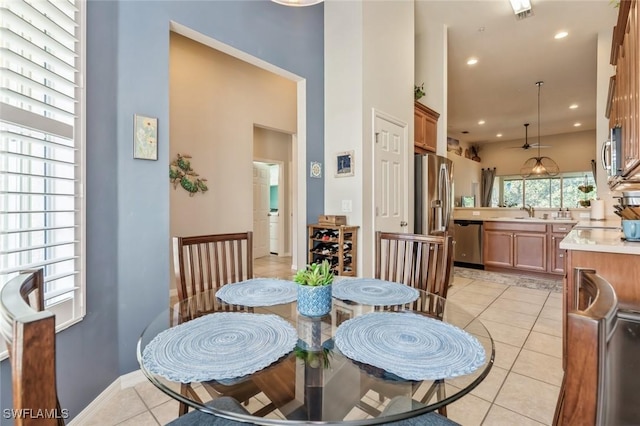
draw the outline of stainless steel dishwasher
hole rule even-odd
[[[482,245],[483,237],[483,222],[478,220],[466,220],[458,219],[454,221],[454,238],[455,242],[454,249],[454,263],[459,266],[466,266],[479,269],[483,269]]]

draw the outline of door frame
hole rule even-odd
[[[289,251],[284,251],[285,243],[285,227],[282,222],[282,217],[281,215],[278,231],[278,256],[292,256],[291,252],[293,244],[292,222],[293,214],[292,215],[293,200],[291,200],[293,192],[291,189],[291,171],[288,181],[284,179],[284,173],[285,161],[279,160],[273,160],[261,157],[254,157],[253,161],[257,162],[277,165],[279,170],[278,181],[279,194],[278,201],[278,208],[279,212],[283,212],[288,216],[289,242]],[[285,197],[281,196],[282,193],[285,193]],[[291,162],[289,162],[291,167]]]
[[[295,82],[297,87],[297,130],[292,136],[291,188],[292,198],[291,202],[292,240],[291,254],[292,258],[292,269],[303,268],[307,261],[306,251],[307,243],[307,179],[306,175],[307,153],[307,94],[306,79],[296,74],[222,42],[176,22],[170,20],[170,30],[245,62]],[[253,161],[253,157],[248,160]]]

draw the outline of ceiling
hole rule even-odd
[[[448,28],[448,136],[470,143],[482,143],[524,139],[525,135],[524,123],[531,123],[528,130],[529,143],[535,143],[538,133],[537,105],[538,95],[537,81],[543,81],[540,97],[540,136],[596,129],[596,56],[598,31],[610,36],[617,18],[617,9],[607,0],[566,0],[562,1],[532,0],[533,16],[520,20],[516,19],[508,0],[442,1],[416,0],[416,33],[421,34],[429,23],[444,23]],[[554,36],[560,29],[570,33],[563,39],[555,40]],[[465,64],[470,57],[477,57],[478,63],[472,66]],[[578,104],[578,109],[569,109],[570,104]],[[582,123],[580,127],[573,127],[576,122]],[[425,91],[430,90],[425,83]],[[481,119],[485,124],[479,125]]]

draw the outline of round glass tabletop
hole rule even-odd
[[[298,313],[296,302],[260,307],[233,305],[223,302],[211,291],[190,298],[161,313],[146,327],[138,342],[137,354],[142,371],[153,384],[172,398],[209,414],[256,424],[350,424],[355,425],[380,424],[417,416],[437,409],[461,398],[477,386],[489,373],[494,361],[494,345],[490,334],[480,321],[460,307],[438,296],[421,291],[415,301],[401,305],[380,306],[333,298],[331,313],[319,318],[304,317]],[[214,399],[225,394],[242,402],[256,396],[260,406],[250,414],[241,414],[216,408],[201,401],[202,388]],[[199,390],[189,393],[188,388]]]

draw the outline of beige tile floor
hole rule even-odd
[[[561,357],[561,294],[456,276],[447,297],[480,318],[495,340],[495,364],[488,377],[473,391],[448,407],[448,417],[465,426],[484,425],[488,426],[537,425],[551,425],[562,376]],[[89,425],[163,425],[175,418],[178,410],[178,403],[160,392],[151,383],[144,382],[122,390],[114,397],[104,403],[90,420],[82,423]],[[270,256],[256,260],[254,270],[255,277],[291,277],[291,258],[285,257]],[[259,394],[248,408],[252,410],[266,404]],[[357,419],[365,414],[354,408],[350,416]],[[373,394],[367,401],[375,407],[378,402]],[[457,381],[453,380],[447,386],[455,387]]]

